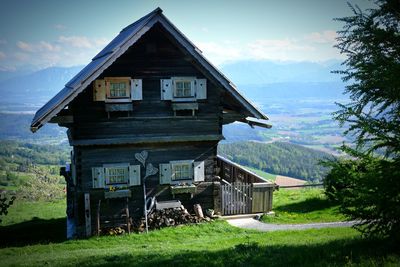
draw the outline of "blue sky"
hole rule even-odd
[[[217,66],[226,62],[240,60],[309,61],[324,61],[332,59],[343,59],[334,47],[336,32],[343,25],[332,18],[346,16],[351,14],[346,1],[342,0],[284,0],[226,1],[222,0],[186,1],[165,0],[159,1],[138,1],[134,0],[120,1],[82,1],[70,0],[66,1],[50,0],[1,0],[0,21],[0,70],[13,71],[28,68],[38,69],[53,66],[69,66],[87,64],[96,53],[102,48],[124,27],[158,7],[162,8],[165,15],[190,39],[201,49],[206,57]],[[362,7],[371,7],[371,2],[362,0],[349,1]]]

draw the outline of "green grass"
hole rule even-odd
[[[319,222],[327,222],[342,221],[346,219],[339,211],[337,205],[329,201],[323,193],[323,189],[308,188],[306,189],[282,189],[274,192],[273,207],[273,211],[275,212],[275,216],[263,216],[262,221],[270,223],[276,223],[283,224],[288,223],[293,224]]]
[[[0,266],[263,266],[267,265],[272,266],[398,266],[400,262],[400,252],[384,240],[364,240],[356,230],[349,228],[334,228],[314,230],[270,232],[266,233],[232,227],[223,221],[163,229],[152,231],[148,234],[135,234],[112,237],[96,237],[84,240],[65,241],[65,200],[51,203],[39,202],[34,203],[18,202],[10,208],[10,212],[0,227]],[[297,197],[288,192],[279,200],[285,202],[296,201]],[[305,195],[310,195],[311,190]]]
[[[212,223],[163,229],[144,234],[134,234],[115,237],[103,237],[84,240],[56,242],[45,245],[39,244],[21,247],[4,248],[0,250],[0,266],[148,266],[298,266],[396,266],[400,261],[399,253],[393,247],[386,244],[384,240],[363,240],[355,230],[347,228],[313,230],[301,231],[285,231],[269,233],[261,233],[256,231],[244,230],[230,226],[225,221],[217,221]]]
[[[64,218],[66,213],[66,200],[64,199],[53,202],[30,202],[19,200],[17,199],[11,207],[9,208],[7,216],[2,217],[3,220],[0,224],[0,226],[6,226],[20,223],[37,219],[41,219],[45,220],[54,219]]]

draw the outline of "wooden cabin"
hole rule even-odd
[[[48,121],[67,128],[68,141],[73,148],[71,155],[71,164],[63,173],[67,181],[67,217],[69,237],[89,236],[105,223],[115,222],[121,212],[132,221],[140,219],[144,213],[144,195],[159,204],[180,202],[191,211],[194,204],[200,204],[203,209],[213,209],[216,213],[227,214],[265,212],[271,209],[273,184],[268,182],[228,160],[217,156],[217,143],[223,139],[222,126],[237,121],[259,126],[269,127],[265,122],[268,118],[242,95],[229,80],[203,57],[201,51],[180,32],[162,13],[162,9],[158,8],[125,28],[101,51],[55,96],[36,113],[30,128],[34,133]],[[238,182],[248,185],[247,194],[233,185]]]

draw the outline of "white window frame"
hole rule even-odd
[[[178,160],[176,161],[170,161],[171,169],[171,183],[178,183],[188,181],[193,181],[193,173],[194,175],[193,168],[193,160]],[[180,179],[175,178],[176,174],[177,168],[181,168],[184,166],[188,167],[188,176],[183,178],[178,178]]]
[[[130,175],[129,170],[129,164],[127,163],[123,163],[121,164],[105,164],[103,165],[104,169],[104,180],[105,186],[126,185],[129,185],[129,179]],[[110,176],[109,171],[113,169],[125,169],[125,181],[123,182],[114,183],[110,183]]]
[[[130,102],[131,100],[131,78],[129,77],[105,77],[104,80],[105,80],[106,92],[106,97],[105,102]],[[124,83],[125,85],[126,95],[121,97],[117,96],[111,96],[111,83]]]
[[[196,78],[194,77],[172,77],[172,96],[173,100],[181,101],[185,101],[192,100],[192,101],[196,99],[196,83],[195,85]],[[177,96],[177,83],[179,83],[180,82],[186,82],[190,83],[191,88],[190,89],[190,95],[188,96]]]
[[[184,160],[178,160],[174,161],[170,161],[169,163],[161,163],[159,166],[159,172],[160,176],[159,178],[160,184],[166,184],[173,185],[185,183],[190,184],[201,182],[205,181],[205,174],[204,161]],[[189,176],[182,179],[174,179],[175,173],[175,166],[184,165],[188,165],[189,169]]]

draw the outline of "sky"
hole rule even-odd
[[[72,0],[0,0],[0,71],[17,71],[27,69],[40,69],[52,66],[67,66],[84,65],[90,62],[92,58],[126,26],[158,7],[163,10],[163,14],[197,46],[210,61],[216,65],[221,65],[228,62],[240,60],[305,61],[321,62],[329,60],[344,60],[338,50],[334,48],[336,33],[344,24],[332,19],[352,15],[346,0],[249,0],[245,1],[229,0],[178,1],[176,0],[144,1],[130,0],[98,1]],[[349,0],[352,5],[356,4],[363,8],[374,6],[367,0]]]

